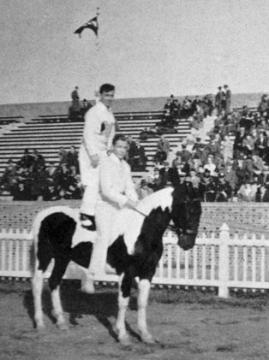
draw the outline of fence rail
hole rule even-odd
[[[269,237],[261,236],[257,238],[254,233],[249,239],[249,235],[240,236],[236,235],[231,236],[227,225],[223,223],[218,234],[213,233],[209,236],[203,234],[198,237],[196,245],[192,250],[185,252],[177,246],[177,237],[171,232],[167,232],[164,237],[164,252],[159,264],[155,275],[153,279],[154,284],[177,286],[193,286],[218,287],[218,295],[222,297],[229,297],[229,288],[238,288],[269,289]],[[30,232],[26,230],[22,231],[2,230],[0,233],[0,277],[20,277],[27,278],[31,276],[30,265],[30,253],[32,236]],[[71,262],[64,277],[70,279],[80,279],[82,274],[78,266]],[[105,275],[104,277],[95,279],[98,281],[113,282],[117,281],[117,275]],[[51,265],[46,274],[46,277],[50,275]]]

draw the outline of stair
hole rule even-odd
[[[24,149],[37,149],[45,158],[47,163],[54,163],[58,161],[58,150],[62,147],[68,150],[72,144],[78,149],[80,144],[84,125],[82,121],[78,122],[68,122],[66,116],[62,115],[49,116],[47,117],[43,115],[39,117],[18,125],[7,133],[0,136],[0,177],[6,166],[7,161],[11,158],[15,161],[19,160],[23,154]],[[139,113],[125,113],[115,114],[119,127],[119,132],[127,135],[131,135],[134,139],[138,139],[140,132],[146,127],[155,127],[156,123],[160,121],[161,112],[141,112]],[[171,149],[175,149],[179,144],[189,133],[189,125],[187,121],[181,120],[177,128],[178,133],[174,134],[164,134],[171,144]],[[153,165],[153,158],[156,152],[156,148],[159,137],[150,137],[145,141],[140,142],[145,148],[146,154],[148,158],[147,167],[148,171]]]

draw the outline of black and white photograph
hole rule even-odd
[[[0,0],[0,328],[0,360],[173,360],[269,360],[269,46],[269,1],[263,0]]]

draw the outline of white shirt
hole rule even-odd
[[[86,113],[85,118],[85,124],[83,133],[82,148],[83,146],[89,155],[97,154],[103,151],[107,151],[111,146],[112,142],[115,132],[115,119],[113,114],[111,110],[106,107],[100,100]]]
[[[119,206],[121,209],[129,199],[137,202],[138,198],[135,188],[131,175],[130,165],[124,160],[120,160],[116,155],[112,153],[111,155],[106,157],[101,161],[100,166],[100,197],[99,201],[103,201],[110,202]]]

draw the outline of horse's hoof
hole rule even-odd
[[[152,335],[148,333],[143,333],[145,334],[141,334],[141,339],[144,343],[149,344],[155,344],[156,342],[156,341]]]
[[[57,325],[58,329],[62,331],[66,331],[70,329],[69,328],[67,324],[65,323],[60,322],[62,323],[57,323]]]
[[[129,336],[128,335],[124,335],[124,336],[118,338],[119,342],[122,346],[127,347],[131,345],[131,341]]]
[[[44,323],[36,323],[36,330],[39,332],[43,332],[45,330],[45,326]]]

